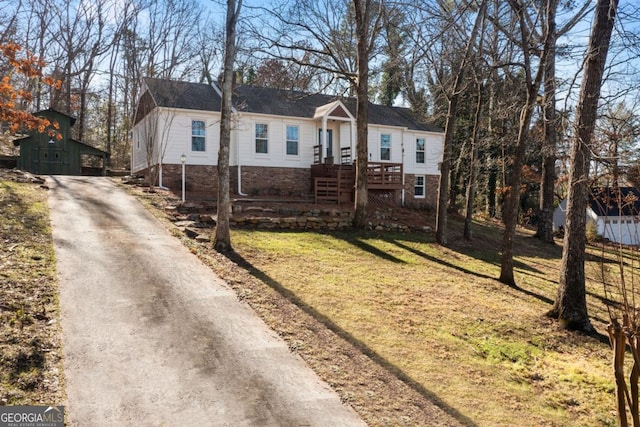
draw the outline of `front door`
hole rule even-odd
[[[332,134],[333,134],[331,129],[327,129],[327,139],[326,154],[325,158],[328,158],[333,156],[332,142]],[[318,129],[318,144],[322,146],[322,129]]]

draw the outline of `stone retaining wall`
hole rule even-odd
[[[231,228],[274,230],[303,230],[326,231],[346,231],[353,228],[353,216],[351,212],[341,211],[337,209],[315,209],[306,211],[284,208],[277,211],[259,208],[250,208],[232,215],[230,222]],[[174,223],[192,237],[202,236],[207,233],[199,233],[196,231],[215,227],[215,215],[202,213],[199,209],[189,209],[191,214],[179,209],[174,211],[173,218]],[[377,217],[368,223],[368,230],[398,232],[430,231],[430,229],[413,229],[408,226],[387,220],[381,217]]]
[[[233,227],[259,229],[273,229],[296,230],[327,230],[331,231],[340,230],[346,230],[352,228],[352,220],[350,216],[323,217],[307,216],[296,216],[294,217],[254,217],[232,218],[229,224]]]
[[[303,216],[295,217],[258,217],[232,218],[230,221],[230,226],[236,228],[262,229],[301,230],[347,231],[353,228],[352,217],[325,217]],[[366,229],[384,232],[395,232],[430,231],[430,229],[413,230],[409,227],[405,225],[391,222],[392,223],[378,221],[369,223]]]

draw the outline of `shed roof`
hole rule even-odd
[[[104,156],[109,157],[112,155],[108,152],[100,149],[81,141],[75,139],[71,139],[72,143],[75,143],[79,145],[81,154],[87,154]]]
[[[292,117],[313,118],[318,108],[339,100],[348,109],[350,114],[355,117],[356,113],[356,98],[344,97],[246,85],[240,85],[234,88],[233,104],[236,110],[253,113]],[[212,111],[220,111],[220,96],[218,91],[210,85],[202,83],[192,83],[179,81],[147,78],[145,82],[150,96],[155,106]],[[437,132],[443,132],[440,128],[432,123],[421,123],[409,108],[385,106],[369,102],[369,123],[374,124],[407,128],[414,130]],[[138,113],[146,114],[149,110],[141,106],[145,104],[142,95]],[[144,108],[143,113],[140,108]]]
[[[34,113],[35,116],[41,117],[43,116],[47,118],[52,118],[56,116],[61,116],[66,118],[69,120],[69,124],[72,128],[76,121],[75,117],[51,107]]]

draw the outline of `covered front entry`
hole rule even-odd
[[[314,198],[316,203],[348,203],[353,202],[356,170],[353,153],[355,152],[356,138],[356,128],[355,119],[340,101],[336,101],[317,108],[314,118],[320,122],[318,133],[318,143],[314,148],[314,163],[311,167],[311,173]],[[396,193],[401,192],[403,187],[403,167],[401,163],[379,162],[368,162],[367,178],[369,190]]]
[[[313,118],[318,122],[318,143],[314,148],[314,164],[351,164],[353,160],[350,153],[354,151],[356,136],[355,118],[351,115],[346,107],[338,100],[317,108]],[[342,157],[345,152],[349,153],[349,157]],[[338,154],[341,158],[335,158]]]

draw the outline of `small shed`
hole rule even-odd
[[[597,234],[613,242],[629,245],[640,245],[640,190],[632,187],[621,187],[613,188],[595,188],[590,191],[589,202],[587,208],[587,221],[597,224]],[[555,230],[564,227],[566,219],[566,199],[564,199],[554,212],[553,225]]]
[[[553,216],[553,230],[558,231],[564,228],[566,221],[567,202],[567,198],[564,198],[558,206],[554,211]],[[591,196],[589,204],[586,209],[586,217],[587,223],[598,224],[598,216],[590,206],[592,197]]]
[[[60,125],[58,132],[62,135],[62,139],[52,138],[45,133],[32,132],[30,135],[14,140],[14,145],[20,147],[20,154],[17,165],[18,168],[35,174],[54,175],[85,175],[106,174],[106,169],[108,153],[77,140],[71,138],[71,129],[75,122],[75,118],[53,109],[47,109],[34,114],[37,116],[46,118],[52,122],[56,122]],[[87,164],[89,159],[93,159],[100,166],[94,167],[82,167]]]

